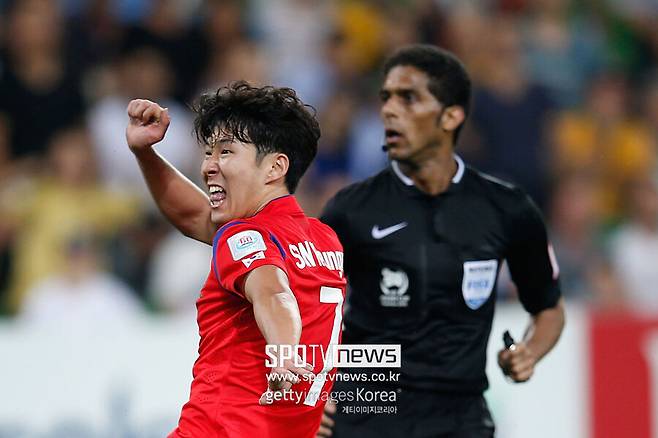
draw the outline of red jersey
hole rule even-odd
[[[272,369],[266,367],[266,342],[257,325],[251,304],[245,297],[241,287],[248,272],[262,265],[274,265],[286,272],[300,311],[302,321],[301,346],[321,346],[325,349],[306,347],[306,361],[314,366],[315,375],[327,370],[319,352],[326,351],[328,343],[339,344],[342,324],[342,306],[345,294],[345,281],[343,273],[343,249],[334,231],[316,219],[306,217],[293,196],[285,196],[273,200],[254,216],[229,222],[217,231],[213,244],[213,256],[210,273],[197,301],[198,323],[200,335],[199,356],[194,365],[190,399],[183,407],[178,426],[170,436],[183,438],[240,437],[274,438],[283,437],[312,438],[317,431],[332,380],[312,382],[303,381],[293,386],[293,400],[281,400],[267,406],[259,406],[259,399],[268,386],[267,375]]]

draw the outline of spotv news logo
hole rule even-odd
[[[336,367],[345,368],[401,368],[401,346],[397,344],[365,344],[361,345],[351,344],[331,344],[327,346],[319,345],[285,345],[267,344],[265,351],[267,357],[265,364],[267,368],[281,367],[287,361],[292,361],[295,367],[304,367],[307,363],[315,368],[317,359],[321,359],[323,367],[328,369]]]

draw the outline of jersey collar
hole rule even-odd
[[[457,164],[457,170],[455,174],[452,179],[452,184],[459,184],[463,177],[465,169],[465,165],[462,159],[456,154],[452,154]],[[391,163],[391,166],[396,176],[407,186],[414,186],[413,180],[407,176],[400,170],[399,165],[397,161],[393,160]]]
[[[268,215],[277,215],[282,214],[286,215],[297,214],[304,214],[296,199],[293,195],[289,194],[272,199],[260,210],[254,216],[260,215],[264,213]]]

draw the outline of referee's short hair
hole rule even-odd
[[[428,89],[441,104],[448,106],[456,105],[462,107],[467,117],[469,112],[471,95],[471,80],[462,62],[452,53],[433,45],[421,44],[415,44],[402,47],[395,52],[385,61],[383,69],[386,76],[395,66],[412,66],[426,73],[429,78]],[[463,122],[455,131],[454,138],[455,142],[464,124]]]

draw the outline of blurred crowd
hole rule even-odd
[[[473,108],[457,149],[464,160],[491,174],[521,184],[544,211],[560,266],[564,295],[601,310],[635,309],[658,312],[658,4],[651,0],[37,0],[0,0],[0,308],[3,314],[33,323],[82,324],[122,321],[147,312],[176,313],[194,311],[194,302],[210,268],[210,248],[178,235],[158,214],[125,141],[126,107],[131,98],[148,98],[168,107],[172,123],[166,138],[156,149],[197,184],[202,153],[193,138],[190,105],[199,94],[236,79],[292,87],[317,110],[322,132],[319,154],[297,194],[307,213],[317,215],[330,195],[348,183],[369,176],[386,165],[377,98],[383,58],[398,46],[419,41],[449,48],[464,61],[474,81]],[[499,300],[514,300],[515,290],[504,273],[499,283]]]

